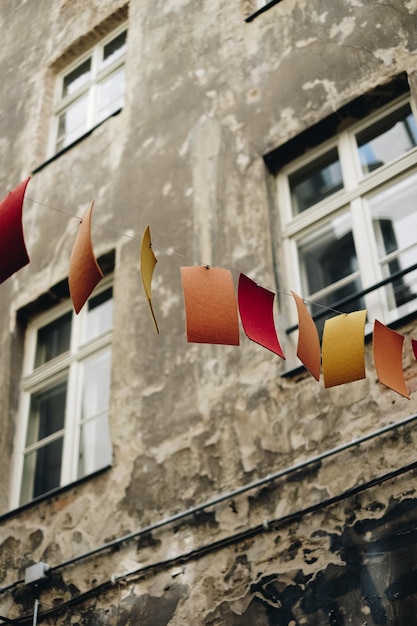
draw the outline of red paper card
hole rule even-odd
[[[29,258],[24,240],[22,221],[22,216],[23,202],[26,188],[30,178],[27,178],[11,191],[3,200],[0,204],[0,283],[4,282],[7,278],[29,263]]]
[[[68,278],[70,293],[74,308],[77,314],[82,308],[96,286],[102,278],[103,274],[95,258],[91,238],[91,218],[94,202],[92,202],[83,219],[80,225],[70,259],[69,272]]]
[[[275,294],[272,292],[258,285],[248,277],[241,273],[239,278],[238,289],[238,303],[241,320],[245,332],[249,339],[268,349],[284,359],[286,359],[278,340],[273,317],[273,305]]]
[[[321,361],[320,352],[320,342],[318,332],[315,324],[302,298],[291,291],[297,307],[298,317],[298,335],[297,356],[314,378],[319,382]]]
[[[239,345],[239,332],[236,297],[234,291],[232,276],[229,270],[211,267],[199,266],[201,267],[180,267],[185,305],[187,338],[189,342],[218,344]]]
[[[377,373],[380,383],[390,388],[400,394],[409,399],[409,394],[405,382],[402,364],[402,352],[404,336],[389,328],[375,319],[373,337],[373,345],[374,361]]]

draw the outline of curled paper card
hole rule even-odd
[[[201,267],[180,267],[185,305],[187,338],[189,342],[218,344],[239,345],[239,332],[236,297],[234,291],[232,276],[229,270],[211,267],[199,266]]]
[[[248,277],[241,273],[239,278],[238,289],[238,305],[243,328],[248,338],[275,353],[285,360],[285,358],[277,337],[273,316],[273,305],[275,294],[272,292],[258,285]]]
[[[375,319],[373,337],[373,345],[374,361],[379,381],[387,387],[409,399],[409,394],[405,382],[402,364],[402,352],[404,336],[389,328]]]
[[[325,321],[322,342],[322,359],[324,382],[326,388],[366,378],[365,367],[365,348],[364,333],[367,311],[363,310],[345,314],[338,315]]]
[[[103,274],[98,264],[94,255],[91,238],[91,218],[94,202],[92,202],[81,222],[77,235],[70,259],[69,272],[68,278],[70,294],[76,314],[78,314],[96,286],[102,278]]]
[[[417,359],[417,340],[413,339],[411,340],[412,344],[412,347],[415,358]]]
[[[30,178],[27,178],[11,191],[3,200],[0,204],[0,283],[4,282],[10,276],[29,263],[29,259],[25,244],[22,223],[22,216],[23,202],[26,188]]]
[[[291,291],[293,297],[297,306],[299,331],[298,335],[297,356],[314,378],[319,382],[321,361],[320,350],[320,342],[318,332],[315,324],[302,298]]]
[[[151,242],[150,229],[147,225],[142,237],[140,258],[141,260],[140,266],[143,285],[147,299],[152,319],[157,333],[160,333],[153,309],[152,302],[152,288],[151,286],[153,273],[157,260],[153,252]]]

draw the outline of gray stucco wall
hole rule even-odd
[[[31,177],[24,208],[24,230],[31,263],[0,287],[0,592],[0,619],[31,618],[36,597],[42,601],[41,615],[101,584],[103,589],[42,620],[59,623],[254,625],[278,624],[411,624],[417,605],[414,562],[416,549],[415,422],[296,471],[296,464],[416,414],[417,364],[410,352],[404,353],[404,369],[412,400],[407,400],[378,384],[369,343],[366,350],[367,380],[327,390],[304,372],[282,377],[285,366],[277,357],[242,337],[240,348],[187,344],[179,266],[200,262],[231,269],[235,279],[243,271],[273,290],[282,279],[273,177],[267,173],[262,157],[356,98],[404,72],[415,85],[417,38],[417,2],[413,0],[284,0],[247,23],[248,3],[231,0],[131,0],[129,8],[126,105],[121,112]],[[9,512],[23,331],[16,314],[66,277],[78,220],[94,198],[93,242],[97,257],[115,250],[113,361],[111,395],[112,469],[23,510]],[[0,184],[3,195],[45,161],[54,72],[112,15],[121,20],[125,3],[117,0],[13,0],[0,4],[2,94],[0,100]],[[63,568],[62,562],[285,468],[295,468],[283,477],[212,506]],[[154,243],[188,258],[159,251],[154,286],[154,305],[162,333],[153,333],[139,273],[139,242],[145,225],[150,224]],[[44,560],[54,569],[43,588],[30,588],[20,583],[27,565]],[[279,295],[278,327],[284,329],[288,303]],[[409,319],[400,332],[413,337],[415,321]]]

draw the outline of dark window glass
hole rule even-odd
[[[39,329],[37,335],[37,343],[35,359],[35,367],[38,367],[59,355],[69,350],[70,342],[72,312],[68,313],[49,324]]]
[[[359,150],[360,160],[363,174],[369,173],[400,156],[417,145],[417,126],[409,105],[407,104],[392,114],[357,134],[357,142]]]
[[[298,214],[343,188],[343,184],[342,173],[337,150],[333,149],[320,158],[302,168],[289,176],[289,181],[292,201],[293,213]]]

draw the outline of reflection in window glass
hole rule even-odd
[[[27,451],[25,452],[20,499],[20,503],[24,503],[57,487],[60,483],[61,466],[67,387],[67,381],[65,380],[50,388],[32,395],[31,400],[29,419],[26,441]]]
[[[80,445],[78,461],[78,478],[82,477],[106,467],[110,465],[112,460],[112,451],[110,433],[108,419],[108,414],[103,414],[87,422],[81,426],[80,439]]]
[[[111,329],[112,325],[113,299],[112,301],[112,289],[111,288],[102,292],[88,301],[88,311],[86,323],[86,330],[85,341],[88,341]]]
[[[39,329],[37,335],[37,342],[35,358],[35,367],[38,367],[65,352],[69,350],[70,344],[71,324],[72,314],[70,312],[51,323]]]
[[[353,295],[361,290],[361,282],[358,273],[358,264],[351,226],[350,214],[345,213],[335,217],[331,220],[313,230],[299,242],[298,250],[303,283],[303,293],[307,293],[315,303],[330,307],[339,301]],[[357,299],[342,308],[346,312],[352,311],[362,307],[362,300]],[[312,309],[312,314],[317,313],[319,309]]]
[[[87,127],[87,96],[79,99],[70,106],[59,116],[58,125],[57,150],[60,150],[74,141],[86,131]]]
[[[78,470],[78,477],[99,470],[111,463],[111,442],[108,421],[108,415],[110,391],[111,353],[109,349],[86,361],[83,365],[83,382],[81,424]]]
[[[387,277],[396,272],[413,266],[417,261],[417,213],[415,209],[415,191],[417,184],[417,173],[377,192],[367,199],[370,208],[379,261],[381,265],[383,277]],[[415,299],[417,292],[415,272],[395,280],[391,285],[386,287],[390,310]]]
[[[338,150],[334,149],[315,161],[300,169],[289,177],[289,181],[292,201],[293,213],[295,214],[300,213],[339,190],[343,188],[343,184],[342,173],[337,151]]]
[[[124,105],[125,81],[125,71],[123,67],[119,71],[114,73],[109,77],[98,85],[97,122],[99,122],[103,120],[119,109]]]
[[[409,150],[417,145],[417,127],[409,105],[405,105],[394,113],[368,128],[357,135],[357,140],[361,165],[363,174],[367,174],[397,158]]]
[[[114,62],[124,54],[126,50],[126,41],[127,31],[125,31],[104,46],[103,51],[103,57],[102,64],[104,67]]]
[[[54,386],[32,395],[26,442],[27,446],[39,441],[64,428],[67,385],[67,381],[65,380]]]
[[[111,358],[110,350],[107,350],[86,361],[83,365],[83,381],[82,408],[81,419],[84,420],[91,418],[99,413],[107,411],[109,404]]]
[[[60,483],[61,464],[63,441],[63,436],[29,453],[25,457],[24,462],[20,503],[22,504],[29,501],[58,487]]]
[[[63,85],[62,98],[73,93],[79,88],[87,83],[90,78],[91,74],[91,59],[88,59],[71,72],[65,76],[63,81]]]

